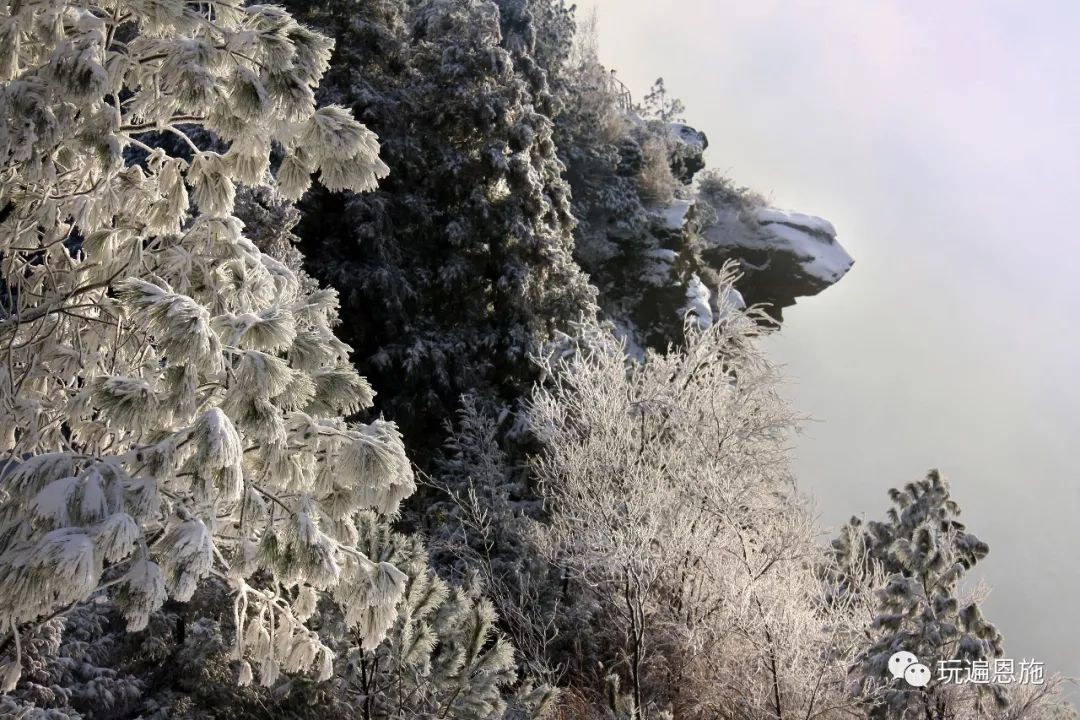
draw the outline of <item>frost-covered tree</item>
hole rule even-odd
[[[660,120],[666,123],[671,122],[681,122],[685,106],[683,102],[677,98],[670,96],[663,78],[658,78],[644,97],[643,103],[639,109],[642,115]]]
[[[503,38],[503,46],[511,53],[518,71],[528,82],[536,109],[553,118],[562,110],[561,103],[565,97],[564,86],[572,80],[572,75],[566,72],[566,65],[571,55],[574,43],[576,6],[567,6],[564,0],[494,0],[499,9]]]
[[[703,164],[704,136],[688,127],[643,117],[644,109],[631,110],[625,89],[598,60],[594,23],[580,22],[569,62],[559,71],[566,79],[552,83],[559,95],[556,137],[559,153],[567,168],[566,177],[572,189],[574,217],[579,221],[575,229],[575,257],[598,289],[599,304],[605,317],[615,320],[634,351],[638,345],[660,350],[682,340],[682,316],[679,310],[695,272],[715,289],[720,267],[711,267],[700,258],[699,230],[709,219],[694,202],[689,184]]]
[[[281,672],[306,672],[325,679],[333,668],[333,653],[305,623],[321,596],[338,603],[368,649],[376,646],[391,626],[407,577],[384,559],[365,555],[354,516],[365,508],[390,516],[415,486],[398,432],[388,421],[352,426],[341,417],[371,405],[374,392],[348,363],[348,347],[335,337],[337,295],[303,283],[290,268],[257,249],[233,213],[237,185],[271,184],[285,199],[303,195],[314,172],[327,190],[369,191],[386,172],[375,135],[339,106],[316,108],[314,92],[330,58],[331,40],[297,23],[279,7],[228,2],[56,0],[8,4],[0,13],[0,251],[4,284],[0,297],[0,630],[3,634],[3,690],[12,690],[23,670],[22,638],[40,624],[99,592],[117,605],[131,630],[143,628],[167,599],[189,600],[202,580],[213,576],[230,587],[237,630],[232,649],[241,682],[274,683]],[[175,153],[151,141],[174,136]]]
[[[442,573],[466,584],[478,580],[495,606],[504,627],[519,652],[522,666],[532,675],[551,676],[553,664],[559,663],[558,628],[560,573],[538,553],[532,535],[536,522],[544,516],[543,501],[531,484],[527,463],[513,460],[518,448],[504,448],[506,432],[494,411],[475,396],[465,396],[456,421],[449,429],[450,437],[434,465],[431,482],[443,494],[429,505],[425,516],[433,555]],[[509,413],[503,413],[501,420],[509,420]]]
[[[874,718],[928,718],[939,720],[987,714],[1008,705],[1007,688],[996,684],[949,684],[934,678],[926,689],[910,687],[903,679],[894,679],[888,668],[889,658],[898,651],[912,652],[925,666],[936,669],[943,660],[970,671],[972,664],[1003,656],[1002,635],[983,616],[977,598],[965,597],[959,586],[966,573],[988,554],[989,548],[958,520],[959,506],[951,498],[948,482],[934,469],[924,479],[889,492],[893,505],[885,522],[852,520],[831,547],[832,572],[838,584],[857,589],[868,568],[878,567],[886,574],[884,587],[862,590],[877,593],[877,614],[870,625],[870,644],[862,650],[857,665],[861,693],[871,701],[870,715]]]
[[[343,51],[341,66],[324,89],[327,99],[350,107],[382,139],[382,156],[393,171],[376,193],[339,197],[316,191],[305,199],[306,216],[297,230],[314,276],[342,290],[344,339],[356,348],[356,362],[381,390],[377,408],[399,422],[421,465],[441,447],[445,422],[453,419],[461,393],[477,393],[511,405],[526,392],[535,371],[527,357],[557,329],[591,311],[592,291],[573,259],[571,201],[552,138],[552,120],[543,111],[543,74],[530,63],[528,33],[504,37],[499,7],[489,0],[381,0],[372,4],[337,0],[318,4],[294,3],[295,8],[336,38]]]
[[[600,242],[591,236],[606,231],[617,237],[628,237],[648,222],[635,182],[643,162],[641,147],[631,135],[631,119],[621,107],[609,70],[600,64],[595,44],[586,26],[575,38],[574,63],[567,68],[566,75],[572,80],[562,87],[564,97],[556,123],[556,136],[560,155],[567,167],[566,177],[572,188],[575,219],[579,221],[576,232],[578,258],[588,263],[591,254],[603,252],[600,248],[589,248],[590,242]]]
[[[24,638],[26,674],[14,694],[0,698],[0,711],[37,713],[60,720],[106,720],[118,717],[141,717],[151,720],[202,720],[213,717],[253,720],[270,716],[302,720],[330,717],[407,720],[438,717],[477,720],[513,717],[523,720],[544,717],[555,695],[551,688],[517,681],[513,647],[497,629],[493,605],[475,593],[447,585],[428,567],[427,556],[419,539],[392,533],[371,513],[358,518],[362,551],[404,569],[409,576],[395,622],[378,648],[364,649],[363,629],[347,621],[340,607],[326,601],[318,602],[309,622],[335,654],[334,675],[324,683],[302,675],[284,678],[274,688],[236,685],[232,647],[236,629],[227,585],[214,579],[202,585],[189,603],[169,603],[151,614],[147,627],[140,633],[124,633],[124,620],[115,603],[100,601],[81,604],[62,619],[55,619]]]
[[[109,720],[120,717],[141,717],[147,720],[192,720],[210,717],[209,711],[217,710],[235,719],[265,717],[269,705],[276,710],[282,704],[267,687],[238,685],[228,637],[231,630],[232,614],[225,584],[212,579],[202,584],[189,603],[171,603],[151,613],[146,628],[136,633],[124,632],[125,620],[117,605],[104,599],[81,604],[63,616],[43,624],[24,636],[24,677],[13,693],[0,697],[0,716],[7,709],[13,717],[65,720]],[[299,720],[305,715],[294,713],[289,715]]]
[[[353,716],[369,720],[410,720],[414,718],[455,718],[461,720],[492,720],[503,717],[510,706],[521,719],[543,717],[551,708],[555,693],[550,687],[518,683],[513,645],[496,627],[497,615],[490,601],[458,586],[451,586],[429,569],[427,554],[418,539],[382,530],[373,524],[364,550],[370,555],[383,557],[406,570],[408,577],[398,618],[388,635],[388,642],[369,650],[354,629],[344,628],[339,642],[341,647],[340,696],[348,702]]]
[[[888,511],[887,520],[866,522],[856,517],[843,526],[827,552],[821,567],[827,603],[838,602],[857,609],[862,625],[854,637],[860,649],[852,666],[855,693],[869,717],[882,720],[963,720],[974,717],[1002,720],[1065,720],[1076,715],[1063,697],[1064,681],[1059,676],[1047,677],[1042,685],[1010,686],[996,684],[941,682],[937,663],[943,661],[961,677],[978,663],[990,663],[1002,654],[1003,639],[997,629],[984,618],[979,607],[985,591],[964,581],[965,574],[988,553],[988,547],[957,520],[960,510],[944,477],[932,469],[925,479],[889,491],[895,506]],[[926,689],[912,688],[888,671],[888,658],[900,650],[911,652],[935,674]]]
[[[821,589],[812,568],[817,552],[812,516],[792,486],[787,467],[786,438],[796,420],[778,398],[776,369],[761,355],[758,311],[731,306],[704,330],[689,322],[684,348],[649,354],[644,363],[627,359],[623,345],[607,331],[594,327],[558,349],[544,365],[548,379],[535,391],[528,418],[544,449],[533,465],[548,506],[547,522],[535,528],[541,548],[568,573],[567,604],[589,609],[585,622],[561,629],[578,642],[576,676],[587,678],[596,666],[617,676],[628,697],[618,701],[635,718],[654,717],[667,708],[677,717],[802,718],[833,708],[853,706],[845,687],[846,661],[853,659],[853,648],[830,651],[852,613],[820,602]]]

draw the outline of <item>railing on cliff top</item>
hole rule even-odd
[[[624,111],[631,111],[633,108],[633,104],[631,92],[625,84],[615,76],[614,71],[608,74],[609,86],[609,91],[616,96],[619,108]]]

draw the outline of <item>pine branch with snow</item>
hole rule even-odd
[[[282,671],[326,677],[333,653],[305,623],[313,595],[348,604],[350,614],[372,618],[365,633],[367,646],[377,644],[391,624],[407,578],[399,570],[358,550],[357,513],[370,507],[390,516],[415,485],[399,436],[392,423],[352,426],[341,417],[371,406],[373,391],[348,363],[348,348],[335,337],[337,294],[313,289],[289,267],[258,250],[233,212],[238,185],[266,185],[293,199],[303,193],[315,172],[329,189],[370,190],[387,172],[375,135],[339,106],[315,107],[314,91],[327,67],[332,43],[274,6],[174,0],[123,3],[54,1],[14,4],[0,12],[0,178],[0,348],[0,478],[0,628],[10,655],[2,689],[11,690],[24,667],[20,638],[37,624],[100,592],[114,599],[135,631],[170,597],[183,602],[211,575],[228,584],[234,596],[241,678],[272,684]]]

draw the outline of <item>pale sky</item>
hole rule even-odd
[[[993,589],[984,611],[1006,636],[1006,657],[1042,659],[1050,671],[1080,677],[1080,625],[1075,615],[1080,590],[1080,437],[1080,329],[1080,92],[1079,6],[1074,2],[991,0],[740,0],[585,0],[598,8],[600,55],[639,99],[657,76],[687,105],[686,120],[709,136],[708,165],[767,195],[776,206],[826,217],[857,264],[838,285],[785,311],[786,327],[769,343],[775,358],[786,364],[794,406],[816,418],[797,440],[795,465],[802,487],[815,495],[824,523],[833,527],[855,513],[881,519],[889,505],[886,490],[939,467],[949,478],[969,529],[991,545],[991,555],[977,570]]]

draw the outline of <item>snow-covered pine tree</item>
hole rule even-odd
[[[84,603],[75,608],[65,616],[43,623],[24,636],[22,645],[24,672],[16,693],[0,694],[0,717],[33,720],[83,720],[75,706],[90,703],[106,713],[121,714],[144,690],[136,679],[125,673],[102,667],[104,658],[118,647],[129,648],[108,633],[109,622],[97,603]],[[64,633],[65,626],[72,628]]]
[[[305,199],[305,216],[297,230],[313,276],[342,290],[343,313],[349,317],[340,332],[356,349],[357,363],[381,390],[377,407],[399,422],[416,460],[423,465],[441,447],[445,422],[453,420],[461,393],[475,393],[511,404],[525,394],[536,371],[527,357],[556,330],[592,311],[592,289],[572,258],[570,197],[552,139],[552,123],[542,110],[543,78],[528,62],[529,43],[502,36],[499,7],[490,0],[380,0],[371,4],[336,0],[316,5],[298,2],[292,6],[337,38],[344,64],[324,90],[328,99],[348,106],[382,137],[383,157],[394,171],[376,193],[342,198],[315,191]],[[376,316],[367,311],[373,304],[387,309]]]
[[[975,661],[989,661],[1002,655],[1002,635],[982,614],[977,598],[964,597],[960,585],[966,573],[989,553],[989,548],[958,520],[959,506],[951,497],[948,483],[937,470],[931,470],[925,478],[888,493],[895,506],[889,510],[886,522],[851,520],[831,546],[829,574],[833,587],[849,592],[876,592],[879,610],[869,629],[870,641],[858,658],[859,693],[870,703],[869,715],[876,720],[939,719],[986,716],[1008,704],[1007,688],[996,684],[950,684],[937,681],[938,662],[951,661],[968,670]],[[890,657],[898,651],[908,651],[936,673],[928,688],[915,688],[892,676],[887,665]],[[886,576],[884,588],[865,587],[866,574],[879,568]]]
[[[553,705],[555,691],[546,685],[518,684],[513,646],[496,628],[497,614],[489,600],[441,580],[429,567],[428,555],[417,537],[407,537],[381,527],[374,516],[369,516],[363,549],[369,556],[384,558],[405,570],[408,576],[398,618],[389,633],[387,642],[371,650],[355,627],[342,627],[340,650],[342,667],[337,682],[345,691],[338,696],[351,699],[351,711],[364,720],[410,720],[414,718],[451,718],[459,720],[493,720],[504,717],[509,706],[521,720],[544,717]]]
[[[560,612],[560,572],[540,555],[533,541],[534,526],[545,515],[543,499],[530,487],[528,465],[512,459],[519,448],[504,448],[506,434],[499,424],[500,413],[475,396],[464,396],[456,422],[450,428],[450,437],[434,464],[431,481],[443,494],[428,505],[425,519],[431,554],[442,574],[466,585],[478,579],[500,616],[501,625],[512,639],[526,673],[537,676],[550,676],[560,638],[555,616]]]
[[[0,629],[4,636],[3,690],[14,688],[22,671],[21,638],[26,629],[103,590],[121,608],[131,630],[140,629],[167,598],[188,600],[204,577],[216,576],[233,590],[239,681],[272,684],[282,671],[329,675],[334,655],[304,623],[315,596],[337,600],[372,648],[392,625],[407,577],[392,564],[363,554],[354,514],[368,507],[390,515],[415,486],[397,429],[386,421],[352,427],[340,417],[371,405],[373,391],[348,363],[348,347],[335,337],[336,293],[303,287],[292,270],[256,249],[232,212],[237,184],[273,183],[284,197],[300,197],[315,172],[327,189],[371,190],[386,172],[375,136],[339,106],[315,107],[314,90],[326,68],[333,43],[274,6],[227,2],[56,0],[6,5],[0,15],[0,249],[4,285],[0,292],[0,477]],[[183,152],[172,154],[147,142],[153,132],[176,137]],[[272,153],[281,158],[272,177]]]
[[[574,43],[576,6],[567,6],[564,0],[494,0],[499,9],[503,40],[502,44],[510,53],[521,76],[528,82],[535,109],[554,119],[561,111],[561,102],[566,98],[561,86],[573,79],[565,70],[566,64],[570,59]]]
[[[120,717],[139,717],[145,720],[195,720],[207,717],[204,708],[227,709],[231,718],[263,717],[272,692],[260,686],[238,687],[226,629],[232,618],[226,584],[212,580],[202,583],[189,603],[172,603],[151,614],[145,629],[136,633],[124,632],[125,621],[116,604],[101,598],[83,604],[24,635],[24,676],[13,693],[0,697],[0,716],[26,718],[55,718],[59,720],[109,720]],[[183,616],[198,616],[191,623],[183,623]]]
[[[11,696],[0,696],[0,716],[41,713],[43,718],[98,720],[136,716],[152,720],[202,720],[213,716],[250,720],[271,716],[302,720],[333,717],[391,720],[444,717],[461,720],[532,719],[543,717],[555,698],[551,688],[517,681],[512,647],[497,629],[493,606],[477,594],[449,585],[433,574],[420,540],[391,532],[371,513],[360,519],[361,550],[403,569],[409,576],[395,623],[377,649],[364,649],[363,628],[347,623],[340,607],[325,601],[316,603],[310,622],[336,654],[333,678],[323,683],[301,675],[283,679],[275,688],[236,685],[230,644],[235,630],[224,584],[213,580],[202,584],[189,604],[172,603],[151,614],[147,629],[138,633],[123,633],[123,619],[114,603],[86,602],[24,639],[27,674]],[[176,631],[182,615],[198,616],[181,634]]]

